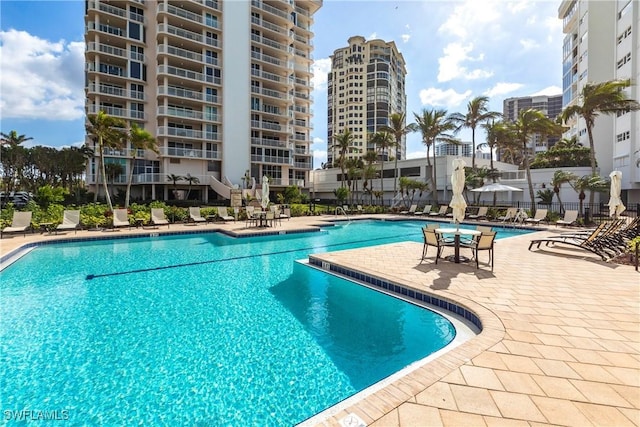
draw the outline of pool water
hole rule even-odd
[[[133,423],[211,425],[294,425],[445,346],[456,336],[450,321],[432,312],[295,262],[313,253],[408,240],[421,241],[420,223],[358,221],[318,232],[236,239],[214,233],[94,241],[39,246],[2,272],[0,316],[0,406],[5,410],[68,411],[71,423],[118,425]]]

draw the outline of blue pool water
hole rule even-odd
[[[408,240],[421,241],[420,222],[383,223],[366,221],[329,228],[321,232],[235,239],[214,233],[82,242],[39,246],[2,272],[0,315],[0,406],[3,410],[66,411],[72,424],[127,425],[131,423],[209,425],[293,425],[442,348],[456,336],[452,324],[440,315],[294,262],[313,253]]]

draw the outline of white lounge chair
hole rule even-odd
[[[566,210],[565,213],[564,218],[561,220],[557,220],[556,222],[556,226],[559,225],[564,225],[569,226],[575,224],[577,220],[578,215],[578,211],[576,210]]]
[[[4,233],[16,233],[23,232],[25,237],[27,231],[31,226],[32,211],[23,212],[15,211],[13,215],[12,222],[11,226],[6,227],[0,230],[0,239]]]
[[[80,222],[80,210],[64,210],[63,215],[63,222],[57,226],[55,230],[56,234],[59,231],[74,230],[77,234],[77,229],[79,228]]]
[[[432,216],[445,216],[448,209],[448,205],[441,205],[440,204],[439,211],[435,212],[430,212],[429,215]]]
[[[189,207],[190,220],[197,224],[198,223],[202,222],[206,222],[205,218],[201,216],[200,209],[200,207]]]
[[[114,228],[125,227],[129,227],[132,225],[129,223],[128,214],[128,210],[126,209],[114,209],[113,214],[112,221],[113,219],[113,226]]]
[[[486,219],[488,212],[488,207],[484,206],[480,206],[482,207],[479,207],[477,213],[475,214],[471,214],[467,215],[468,220],[469,219]]]
[[[151,211],[151,220],[152,224],[156,226],[163,225],[167,225],[169,229],[170,224],[165,215],[164,210],[165,209],[159,208],[152,208]]]
[[[428,204],[430,205],[425,205],[422,211],[417,211],[413,214],[417,215],[421,215],[426,214],[424,215],[429,215],[431,210],[432,205]]]
[[[547,215],[548,211],[547,209],[537,209],[535,214],[533,218],[529,218],[525,219],[525,223],[539,224],[540,222],[545,220]]]
[[[234,221],[235,219],[234,217],[228,214],[228,211],[226,206],[219,206],[217,210],[218,210],[218,217],[224,221]]]
[[[514,220],[517,213],[517,208],[513,207],[511,208],[507,208],[506,212],[503,216],[499,216],[497,219],[504,222],[510,221]]]
[[[413,214],[416,212],[417,208],[417,204],[412,204],[409,209],[410,210],[401,211],[400,214]]]

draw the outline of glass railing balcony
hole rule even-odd
[[[251,22],[261,27],[280,34],[287,35],[288,33],[287,29],[256,17],[252,17]]]
[[[263,71],[252,69],[251,72],[252,76],[260,77],[261,78],[280,83],[284,81],[284,78],[275,74]]]
[[[277,42],[265,37],[254,34],[252,34],[251,37],[252,41],[280,50],[285,50],[285,46],[280,43]]]
[[[285,66],[285,65],[282,60],[272,56],[255,52],[251,52],[251,56],[252,58],[278,66]]]
[[[127,58],[127,51],[123,49],[109,45],[100,43],[93,42],[89,42],[87,45],[87,52],[98,52],[122,58]]]
[[[163,24],[158,25],[158,33],[167,33],[182,38],[216,47],[219,45],[217,39],[206,37],[201,34],[186,30],[171,25]]]
[[[294,34],[294,40],[301,43],[306,44],[310,46],[313,46],[313,43],[311,39],[307,37],[302,36],[297,34]]]
[[[251,138],[251,144],[254,145],[265,146],[282,148],[286,148],[287,145],[285,141],[268,139],[256,138]]]
[[[158,3],[157,8],[158,13],[164,12],[199,24],[203,24],[203,19],[201,15],[194,13],[184,9],[178,8],[172,5],[165,3]]]
[[[295,7],[295,10],[297,13],[307,17],[309,17],[311,16],[310,13],[306,10],[299,7]]]
[[[198,130],[180,128],[160,126],[157,131],[158,136],[169,136],[186,138],[203,140],[208,141],[221,141],[221,133],[217,132],[205,132]]]
[[[169,45],[165,44],[161,44],[157,46],[157,50],[159,54],[167,54],[178,57],[192,60],[196,62],[203,62],[203,55],[199,53]]]
[[[99,2],[94,0],[90,0],[87,4],[88,9],[99,10],[106,13],[119,17],[126,18],[126,10],[103,2]]]
[[[219,2],[216,0],[192,0],[195,2],[211,8],[213,9],[220,10],[219,6]]]
[[[179,77],[197,81],[202,82],[213,83],[219,85],[221,84],[221,78],[205,74],[171,66],[162,65],[158,67],[158,74],[167,74]]]
[[[294,162],[294,166],[297,168],[306,169],[311,169],[311,163],[305,162]]]
[[[186,89],[172,87],[163,85],[158,87],[158,91],[157,92],[159,96],[165,95],[174,97],[199,101],[203,99],[203,96],[201,92],[194,91]]]
[[[190,148],[168,147],[161,147],[160,152],[162,156],[173,157],[178,157],[200,159],[218,159],[219,153],[218,151],[213,151],[197,149]]]
[[[143,15],[130,11],[129,12],[129,18],[133,21],[144,23],[146,23],[146,21]]]
[[[252,155],[250,159],[254,162],[268,163],[285,164],[291,164],[291,159],[286,157],[269,156],[263,155]],[[270,183],[273,184],[273,180],[270,180]]]
[[[145,173],[141,174],[133,174],[133,183],[139,184],[152,183],[164,183],[166,178],[163,174],[155,173]]]
[[[269,13],[280,17],[285,19],[289,19],[289,16],[287,12],[281,10],[264,3],[258,0],[252,0],[252,6],[259,8]]]
[[[184,118],[198,120],[203,120],[204,116],[202,112],[193,110],[171,108],[173,107],[158,106],[158,116],[168,116],[180,118]]]
[[[123,37],[127,37],[127,33],[125,29],[91,21],[87,23],[87,30],[96,30],[100,32],[112,35]]]

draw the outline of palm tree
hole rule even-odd
[[[528,147],[531,136],[535,134],[540,134],[545,137],[559,135],[562,133],[562,127],[547,117],[543,112],[533,109],[527,109],[520,112],[516,121],[510,124],[516,141],[519,146],[523,156],[523,166],[526,172],[530,198],[532,202],[532,213],[535,214],[535,198],[529,164],[529,158]]]
[[[376,152],[372,150],[368,150],[363,156],[362,159],[365,163],[363,170],[363,192],[371,194],[373,185],[372,179],[376,176],[376,171],[373,165],[376,161],[378,156]],[[371,181],[371,184],[368,182]]]
[[[380,153],[381,162],[380,169],[380,177],[381,183],[382,201],[384,205],[384,191],[383,186],[384,174],[384,170],[385,152],[388,157],[388,149],[395,146],[395,142],[392,135],[386,131],[380,131],[369,135],[369,141],[374,144],[376,148]]]
[[[167,174],[167,181],[172,182],[173,186],[174,197],[177,197],[177,182],[185,179],[184,178],[183,176],[173,174],[169,174],[168,176]]]
[[[394,113],[389,116],[389,125],[379,129],[388,132],[392,134],[395,140],[395,146],[396,150],[394,170],[394,197],[397,192],[397,180],[399,175],[397,166],[398,156],[398,151],[401,147],[403,138],[408,134],[416,131],[417,129],[414,123],[406,125],[406,118],[405,113]]]
[[[192,176],[188,174],[182,178],[188,182],[188,187],[187,194],[185,198],[187,201],[189,198],[190,192],[193,184],[199,184],[199,178]]]
[[[129,169],[129,175],[125,198],[125,208],[129,208],[130,193],[133,177],[133,172],[135,164],[135,161],[138,150],[143,150],[148,149],[158,154],[158,149],[155,138],[146,130],[140,127],[136,123],[132,123],[129,133],[129,138],[131,145],[132,152]]]
[[[431,184],[431,188],[434,199],[434,203],[438,204],[437,184],[436,173],[436,153],[435,146],[436,142],[443,142],[456,144],[460,142],[454,136],[458,129],[452,115],[447,115],[446,109],[423,109],[421,115],[414,113],[416,121],[416,129],[420,131],[422,136],[422,142],[427,148],[427,166],[432,168]],[[431,146],[433,146],[433,167],[429,157],[429,151]]]
[[[22,145],[24,142],[34,139],[31,137],[27,137],[23,134],[19,135],[14,129],[7,134],[0,132],[0,146],[2,146],[2,163],[4,175],[3,179],[7,187],[7,192],[14,191],[14,186],[20,179],[23,173],[23,169],[26,164],[26,159],[27,155],[25,149]]]
[[[340,167],[342,175],[341,180],[341,186],[344,187],[345,179],[345,162],[347,153],[351,153],[355,148],[353,144],[353,140],[354,136],[352,132],[348,130],[344,130],[346,131],[334,136],[334,143],[331,148],[334,149],[338,149],[339,152],[338,163]]]
[[[574,173],[561,170],[557,170],[554,174],[551,183],[553,187],[553,191],[558,199],[560,206],[560,212],[561,216],[564,212],[564,208],[560,196],[560,189],[562,184],[567,183],[574,181],[578,178]]]
[[[588,83],[584,85],[579,95],[580,103],[568,106],[561,112],[561,119],[565,122],[573,116],[581,117],[585,121],[591,152],[590,151],[592,175],[596,175],[596,156],[592,130],[595,124],[596,119],[600,113],[610,115],[632,111],[640,110],[640,103],[635,100],[627,98],[623,90],[631,85],[631,81],[627,79],[625,80],[615,80],[592,84]]]
[[[107,162],[105,165],[105,174],[107,185],[110,181],[113,188],[117,178],[125,173],[125,169],[123,165],[119,163]],[[114,190],[114,198],[116,196]],[[110,203],[111,201],[110,197],[109,199]]]
[[[466,115],[456,113],[452,115],[453,120],[458,124],[459,128],[466,127],[471,129],[472,133],[472,169],[475,169],[476,152],[475,133],[477,126],[484,122],[501,117],[500,113],[488,110],[489,97],[485,96],[477,96],[468,102]]]
[[[488,147],[491,153],[490,160],[490,169],[494,169],[493,162],[493,153],[497,150],[506,146],[512,141],[513,137],[510,131],[510,127],[505,122],[492,120],[481,125],[486,130],[486,142],[479,144],[477,148]]]
[[[590,193],[601,192],[606,192],[609,187],[608,182],[599,175],[584,175],[586,176],[579,177],[573,180],[570,184],[578,194],[579,202],[579,212],[582,217],[583,215],[583,202],[585,198],[585,191],[590,191]]]
[[[110,211],[113,211],[113,207],[109,193],[106,176],[104,157],[104,148],[109,147],[116,147],[121,146],[125,137],[125,132],[121,129],[125,128],[125,122],[121,119],[109,116],[104,111],[100,110],[97,114],[92,114],[88,115],[88,123],[86,127],[87,134],[93,137],[99,151],[99,168],[98,181],[101,173],[103,180],[104,189],[108,207]],[[98,191],[97,187],[94,201],[97,200]]]

